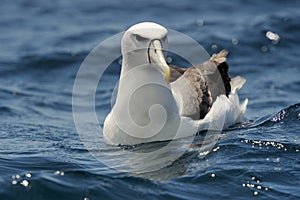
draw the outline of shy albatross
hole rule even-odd
[[[143,22],[130,27],[124,34],[121,43],[122,61],[122,65],[116,102],[104,122],[103,131],[105,142],[112,145],[131,145],[156,141],[162,141],[176,139],[194,135],[201,131],[211,129],[225,129],[243,120],[246,109],[247,99],[240,105],[237,91],[245,84],[245,79],[239,76],[234,78],[228,77],[228,66],[226,62],[227,51],[224,50],[217,54],[214,54],[210,59],[198,66],[194,66],[187,68],[182,68],[175,66],[170,66],[166,63],[165,56],[165,52],[167,44],[167,29],[158,24],[150,22]]]

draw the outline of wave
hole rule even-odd
[[[294,123],[298,121],[299,124],[300,116],[300,103],[289,106],[289,107],[286,108],[281,110],[275,114],[275,115],[271,117],[261,125],[273,125],[278,123],[282,123],[287,124]]]
[[[32,72],[37,71],[41,71],[46,72],[50,70],[62,68],[68,68],[78,64],[76,63],[81,63],[84,59],[88,52],[84,51],[80,52],[54,51],[56,52],[39,54],[40,53],[32,54],[28,54],[20,57],[13,61],[5,62],[7,61],[1,61],[0,76],[6,77],[9,75],[15,76],[20,75],[32,74]]]
[[[245,122],[237,124],[231,127],[230,128],[229,130],[245,129],[250,128],[254,128],[266,126],[272,126],[278,123],[282,123],[285,124],[290,123],[294,123],[295,121],[296,120],[300,120],[300,102],[296,104],[292,105],[282,109],[274,115],[270,114],[257,118],[259,119],[245,121]]]

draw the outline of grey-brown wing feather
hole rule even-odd
[[[185,68],[181,68],[174,65],[169,65],[170,69],[170,82],[174,82],[175,81],[184,74],[187,69]]]
[[[198,66],[193,66],[185,69],[174,66],[170,66],[171,72],[171,79],[174,82],[171,85],[173,92],[176,93],[177,97],[179,96],[181,104],[180,109],[181,115],[189,117],[193,119],[200,119],[204,118],[209,111],[213,103],[219,95],[225,94],[227,97],[231,90],[230,81],[228,74],[228,66],[226,62],[227,51],[224,50],[219,53],[212,56],[211,59]]]

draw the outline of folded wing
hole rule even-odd
[[[228,74],[228,70],[229,66],[226,62],[227,58],[226,57],[228,53],[226,50],[223,50],[217,54],[215,54],[208,60],[202,64],[198,66],[194,66],[187,68],[180,68],[176,66],[170,66],[171,72],[171,88],[179,109],[180,115],[191,118],[195,120],[203,119],[207,115],[211,108],[213,104],[217,99],[221,95],[225,95],[228,97],[231,92],[236,92],[236,90],[240,89],[244,83],[245,79],[241,77],[235,78],[230,78]]]

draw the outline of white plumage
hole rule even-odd
[[[219,80],[215,83],[210,80],[209,87],[203,87],[203,80],[209,80],[209,77],[204,70],[197,72],[197,69],[205,68],[205,63],[197,68],[194,68],[195,72],[188,74],[186,70],[182,75],[169,85],[170,73],[170,69],[165,60],[163,50],[167,49],[167,29],[160,25],[149,22],[144,22],[133,26],[126,31],[122,39],[122,67],[119,84],[118,92],[115,104],[105,120],[103,130],[106,143],[114,145],[130,145],[155,141],[170,140],[194,135],[199,131],[211,129],[216,130],[221,130],[243,120],[246,109],[247,100],[240,105],[237,92],[245,82],[245,78],[239,77],[231,79],[230,84],[231,90],[228,95],[217,92],[219,85],[225,88]],[[215,63],[226,61],[226,56],[212,57],[211,66]],[[200,112],[204,118],[194,115]],[[207,109],[204,116],[203,113],[203,108]],[[199,81],[199,76],[202,82]],[[214,99],[214,94],[217,94]]]

